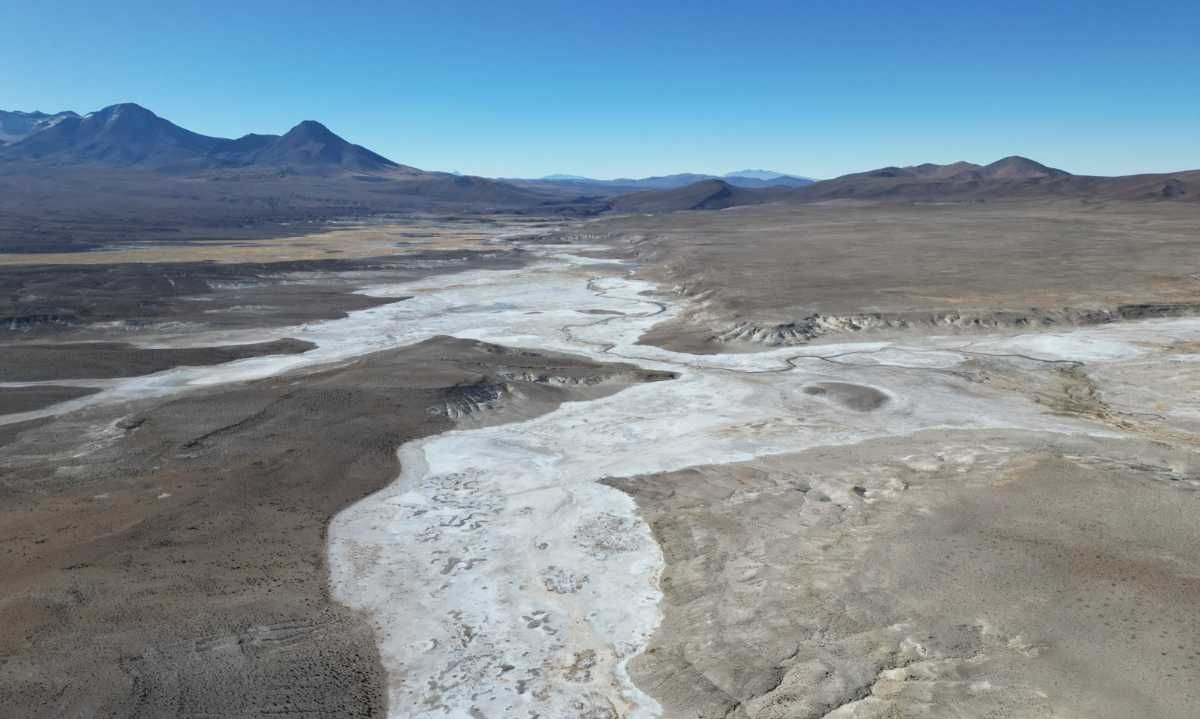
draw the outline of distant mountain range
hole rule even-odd
[[[572,191],[525,188],[486,178],[429,172],[406,166],[343,139],[317,121],[304,121],[283,134],[251,134],[235,139],[212,137],[187,130],[134,103],[112,105],[83,116],[73,113],[0,112],[4,140],[0,147],[0,253],[67,251],[147,239],[166,240],[230,232],[281,232],[280,226],[389,213],[519,212],[593,214],[604,209],[594,201],[577,202]]]
[[[768,182],[779,180],[801,181],[799,184],[810,184],[815,181],[813,178],[761,169],[747,169],[728,173],[723,176],[727,181],[732,179],[757,180]]]
[[[986,165],[963,162],[880,168],[821,181],[767,170],[743,170],[722,175],[688,174],[602,180],[572,175],[555,175],[534,179],[499,180],[415,169],[349,142],[316,121],[303,121],[284,134],[251,134],[235,139],[212,137],[187,130],[138,105],[124,102],[88,114],[0,111],[0,247],[54,245],[58,233],[74,242],[72,217],[112,216],[116,225],[153,216],[165,223],[185,223],[192,227],[226,226],[414,211],[504,211],[590,215],[604,212],[655,213],[682,210],[718,210],[742,205],[858,201],[895,202],[969,202],[1049,199],[1190,201],[1200,199],[1200,171],[1113,177],[1080,176],[1015,155]],[[46,218],[56,218],[53,231],[47,229]]]
[[[609,206],[612,211],[624,213],[657,213],[681,210],[718,210],[741,205],[760,204],[788,198],[795,188],[785,186],[752,188],[734,185],[723,179],[707,179],[688,185],[662,190],[648,190],[621,195],[610,199]]]
[[[763,170],[743,170],[719,176],[707,174],[686,173],[638,178],[623,178],[603,180],[568,174],[553,174],[538,178],[502,178],[507,182],[521,186],[549,189],[558,188],[584,193],[612,196],[642,190],[668,190],[710,180],[721,180],[733,186],[747,188],[784,187],[800,187],[816,182],[810,178]]]
[[[76,113],[70,111],[53,114],[38,112],[4,111],[0,109],[0,145],[11,144],[42,130],[46,129],[64,119],[79,117]]]
[[[70,111],[49,116],[42,113],[2,112],[0,117],[6,142],[0,149],[0,162],[51,165],[95,165],[180,173],[216,169],[283,169],[302,174],[349,172],[390,173],[417,173],[416,169],[403,166],[360,146],[349,143],[316,121],[303,121],[283,135],[250,134],[237,139],[211,137],[186,130],[133,103],[116,104],[82,116]]]
[[[722,209],[735,206],[775,202],[804,203],[855,200],[906,202],[964,202],[1055,199],[1110,200],[1200,200],[1200,171],[1108,177],[1076,175],[1018,156],[1011,156],[987,165],[959,162],[943,165],[929,163],[906,167],[886,167],[811,183],[798,187],[744,188],[722,180],[709,179],[681,188],[649,190],[620,196],[609,201],[614,210],[629,212],[659,212],[682,210]]]

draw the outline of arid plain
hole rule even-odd
[[[853,410],[903,416],[947,391],[961,401],[982,395],[1028,402],[1045,416],[1080,421],[1074,429],[1036,430],[1029,426],[963,431],[959,423],[853,444],[610,481],[636,498],[664,552],[664,621],[647,650],[631,662],[632,678],[659,698],[669,716],[821,717],[956,716],[1187,716],[1200,700],[1187,685],[1200,666],[1192,596],[1200,573],[1187,548],[1196,545],[1196,434],[1194,354],[1197,214],[1193,207],[1156,204],[1051,202],[908,205],[844,202],[802,207],[766,206],[610,220],[588,227],[642,260],[640,272],[690,299],[678,316],[653,328],[641,341],[691,352],[775,351],[800,368],[823,346],[828,371],[883,393],[878,401]],[[911,393],[897,386],[899,377],[924,376],[938,391]],[[1004,416],[997,403],[983,413],[992,421]]]
[[[9,295],[0,394],[2,564],[0,701],[15,716],[280,714],[511,717],[1192,717],[1199,703],[1200,627],[1197,505],[1200,359],[1200,210],[1192,203],[1057,200],[944,203],[829,202],[580,218],[526,214],[393,217],[228,242],[157,242],[57,256],[6,253],[0,275]]]

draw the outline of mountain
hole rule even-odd
[[[799,187],[737,188],[730,183],[720,183],[724,188],[705,181],[681,188],[639,192],[612,198],[609,203],[613,210],[621,212],[661,212],[689,209],[721,209],[732,206],[770,202],[806,203],[836,200],[861,200],[899,202],[963,202],[1058,199],[1107,200],[1181,200],[1200,201],[1200,171],[1109,177],[1077,175],[1018,156],[1010,156],[987,165],[959,162],[942,165],[930,163],[905,167],[891,166],[810,183]]]
[[[929,163],[905,167],[886,167],[825,180],[799,189],[795,199],[799,201],[816,201],[838,199],[860,199],[914,201],[953,201],[1014,199],[1044,197],[1087,197],[1112,186],[1116,178],[1089,178],[1072,174],[1020,156],[1010,156],[987,165],[959,162],[943,165]]]
[[[207,136],[187,130],[138,105],[127,103],[107,107],[82,117],[70,113],[58,118],[31,113],[6,113],[13,135],[30,132],[0,147],[0,252],[90,248],[140,238],[180,237],[196,233],[236,231],[278,233],[280,223],[294,224],[396,212],[526,212],[586,215],[602,211],[607,204],[556,186],[548,190],[518,186],[490,179],[424,171],[403,165],[347,141],[316,121],[303,121],[284,134],[250,134],[234,139]]]
[[[761,180],[768,180],[783,176],[783,173],[759,169],[746,169],[744,170],[726,173],[723,177],[728,178],[740,177]]]
[[[1024,180],[1071,176],[1067,172],[1046,166],[1024,157],[1010,156],[985,166],[962,161],[944,165],[929,163],[905,167],[891,166],[865,172],[848,174],[819,184],[834,183],[844,184],[851,181],[878,180],[893,181],[900,183],[919,181],[943,181],[951,183],[961,183],[985,180]]]
[[[402,166],[361,146],[350,143],[335,134],[319,122],[308,120],[300,123],[284,135],[271,142],[263,142],[261,149],[245,153],[246,164],[262,166],[291,167],[320,167],[361,172],[379,172],[402,169]],[[261,136],[247,136],[236,142],[245,141],[249,137],[254,137],[256,142],[262,142]]]
[[[800,187],[813,184],[815,180],[805,177],[777,174],[773,177],[763,178],[739,174],[725,175],[725,181],[734,185],[747,188],[786,187]]]
[[[219,146],[207,156],[221,166],[233,166],[246,164],[252,158],[265,150],[281,138],[277,135],[251,133],[234,140],[230,140]]]
[[[788,192],[789,188],[772,188],[754,189],[739,187],[720,179],[707,179],[686,186],[661,190],[648,190],[620,196],[610,201],[610,210],[622,213],[656,213],[683,210],[716,210],[741,205],[766,203],[778,198],[780,192]]]
[[[224,140],[193,133],[165,120],[136,104],[126,103],[110,106],[82,117],[67,117],[4,148],[0,153],[0,158],[11,161],[20,160],[54,164],[96,163],[110,165],[151,165],[163,167],[192,162],[214,151]]]
[[[535,179],[509,178],[503,180],[517,185],[549,190],[570,190],[585,194],[609,196],[643,190],[665,190],[683,187],[708,180],[720,180],[732,186],[754,188],[786,186],[801,186],[812,183],[811,179],[758,170],[747,170],[722,176],[694,173],[686,173],[638,178],[623,178],[603,180],[568,174],[554,174]]]
[[[804,177],[760,169],[748,169],[725,174],[723,178],[729,181],[743,180],[792,186],[800,186],[814,182],[812,178]]]
[[[37,118],[40,127],[0,148],[0,161],[11,163],[32,163],[42,166],[88,165],[155,170],[177,173],[236,168],[278,171],[284,169],[302,174],[352,172],[417,172],[358,145],[351,144],[318,122],[305,120],[283,135],[252,134],[233,140],[203,135],[182,128],[132,102],[110,106],[82,117],[73,113]],[[33,113],[6,113],[6,116],[33,118]]]
[[[13,143],[56,124],[64,119],[79,117],[76,113],[68,111],[52,114],[37,112],[6,111],[0,110],[0,145]]]
[[[982,177],[991,179],[1022,180],[1071,176],[1068,172],[1043,165],[1027,158],[1016,156],[1009,156],[979,169],[976,173]]]

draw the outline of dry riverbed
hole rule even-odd
[[[516,243],[522,262],[362,276],[364,305],[332,317],[247,332],[244,327],[155,328],[132,339],[140,351],[177,351],[292,339],[306,350],[64,385],[62,375],[29,386],[99,390],[4,417],[0,457],[5,466],[6,618],[11,626],[0,691],[30,716],[82,712],[154,715],[167,706],[232,716],[268,710],[409,717],[583,717],[1192,716],[1199,700],[1187,678],[1197,671],[1196,534],[1198,404],[1192,401],[1200,320],[1176,318],[1034,332],[928,332],[746,352],[691,354],[646,342],[647,332],[696,318],[695,302],[631,274],[637,267],[595,247],[547,242]]]

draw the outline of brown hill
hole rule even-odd
[[[1068,173],[1019,156],[1011,156],[985,166],[964,162],[940,165],[930,163],[909,167],[890,167],[842,176],[797,189],[792,198],[799,201],[815,201],[833,199],[894,199],[912,201],[927,201],[987,199],[1035,195],[1054,187],[1057,193],[1066,189],[1061,180],[1074,177]]]
[[[719,187],[720,183],[704,182],[673,190],[641,192],[615,198],[609,205],[617,212],[664,212],[677,210],[720,209],[733,206],[777,202],[805,203],[838,200],[862,200],[892,202],[964,202],[1053,199],[1108,200],[1157,200],[1200,201],[1200,171],[1107,177],[1076,175],[1018,156],[1011,156],[985,166],[964,162],[941,165],[929,163],[906,167],[886,167],[817,182],[803,187],[762,189]]]
[[[745,188],[732,185],[722,180],[706,180],[682,187],[663,190],[648,190],[620,196],[610,201],[610,208],[614,211],[624,213],[654,213],[681,210],[714,210],[749,204],[759,204],[788,196],[792,188],[775,187],[767,188]]]
[[[981,178],[1004,180],[1021,180],[1068,176],[1071,174],[1062,170],[1051,168],[1024,157],[1016,156],[1009,156],[972,172]]]

